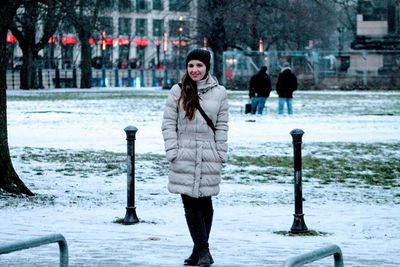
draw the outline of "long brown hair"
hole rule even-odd
[[[197,83],[191,79],[187,72],[186,72],[182,78],[181,93],[181,95],[178,101],[178,103],[182,103],[183,109],[184,109],[186,113],[186,117],[190,120],[194,119],[194,115],[196,110],[196,106],[199,100],[198,94]]]

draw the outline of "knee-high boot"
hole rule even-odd
[[[193,213],[189,213],[185,214],[186,220],[195,248],[194,248],[197,252],[198,258],[197,265],[203,267],[210,266],[211,262],[211,256],[209,252],[208,237],[205,221],[201,212],[195,212]],[[186,259],[184,264],[190,265],[186,263]]]
[[[207,242],[209,239],[211,230],[213,219],[213,209],[209,210],[207,210],[203,211],[203,216],[206,229],[207,235]],[[212,265],[214,262],[213,258],[212,257],[210,253],[210,259]]]
[[[202,214],[203,216],[205,226],[207,235],[207,241],[209,240],[213,219],[213,209],[205,211],[205,209]],[[197,266],[198,260],[199,260],[199,256],[197,250],[196,245],[194,245],[192,251],[191,255],[184,261],[184,265],[193,266]],[[213,264],[214,262],[213,258],[212,257],[210,253],[210,264]]]

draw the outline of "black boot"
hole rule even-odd
[[[203,216],[201,212],[194,212],[185,214],[186,219],[189,230],[194,244],[198,254],[198,260],[197,265],[203,267],[210,266],[211,262],[211,256],[208,249],[208,237],[204,220]]]
[[[207,235],[207,241],[209,240],[210,232],[211,232],[211,228],[213,220],[213,211],[212,209],[207,211],[205,210],[203,211],[203,215],[206,229]],[[211,260],[211,263],[209,264],[213,264],[214,262],[214,261],[210,253],[211,252],[209,252]]]
[[[193,246],[192,254],[186,259],[184,261],[184,265],[193,266],[197,266],[197,265],[199,258],[198,253],[196,247],[197,246]]]

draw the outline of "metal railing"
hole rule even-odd
[[[286,260],[283,266],[284,267],[290,267],[299,266],[316,261],[323,258],[333,255],[334,259],[334,266],[337,267],[343,267],[344,265],[342,252],[339,246],[335,245],[330,245],[325,247],[324,247],[307,253],[296,256],[294,256]]]
[[[43,237],[35,238],[23,241],[19,241],[9,244],[4,245],[0,245],[0,254],[4,254],[13,252],[25,249],[36,247],[52,243],[58,242],[60,253],[60,267],[68,267],[68,246],[66,240],[63,235],[59,234],[52,234]]]

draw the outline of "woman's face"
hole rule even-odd
[[[203,79],[206,73],[206,67],[204,63],[198,60],[190,60],[188,63],[187,67],[187,71],[191,79],[195,81],[199,81]]]

